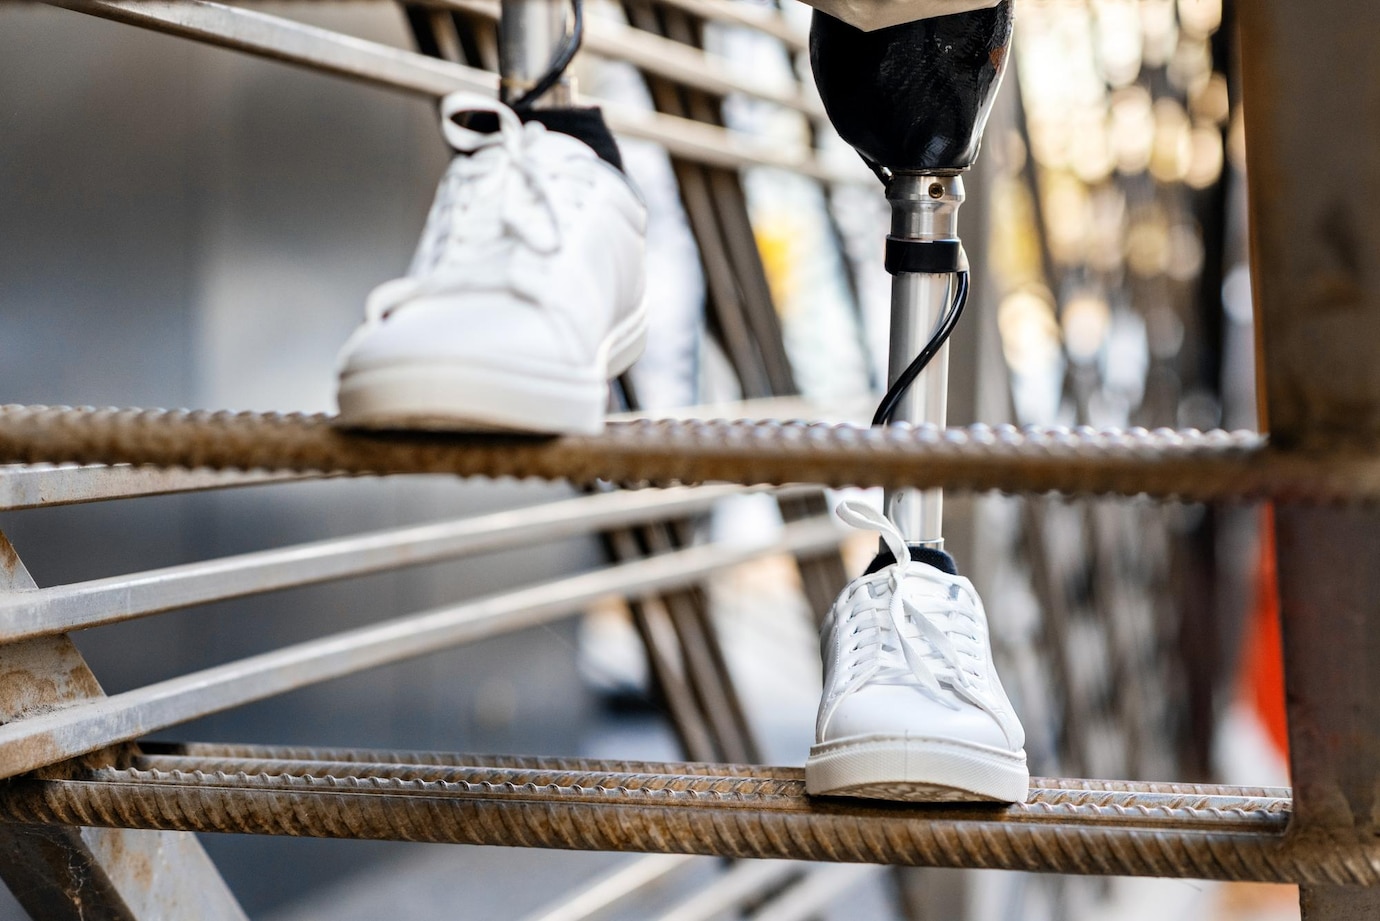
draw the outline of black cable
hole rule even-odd
[[[583,0],[571,0],[572,12],[572,29],[564,38],[554,54],[547,71],[534,85],[510,105],[514,110],[519,111],[530,108],[534,102],[556,85],[582,45],[583,35]]]
[[[938,329],[923,349],[898,377],[883,397],[870,424],[877,426],[890,424],[898,404],[915,380],[945,344],[961,316],[968,297],[969,287],[969,272],[960,270],[957,274],[957,288],[952,302],[947,309]]]

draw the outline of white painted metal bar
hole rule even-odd
[[[704,858],[685,855],[653,854],[641,856],[627,862],[590,884],[560,897],[559,901],[524,917],[521,921],[587,921],[606,912],[627,899],[647,890]]]
[[[651,594],[696,583],[708,575],[762,557],[780,554],[810,555],[836,549],[841,531],[828,519],[809,519],[785,526],[778,540],[755,549],[709,544],[420,613],[286,647],[83,704],[0,726],[0,777],[13,776],[200,717],[357,672],[549,622],[576,613],[595,600],[612,595]]]
[[[779,860],[749,860],[734,864],[728,871],[669,911],[658,916],[656,921],[714,921],[752,897],[765,895],[775,888],[784,884],[801,873],[802,867],[798,862]]]
[[[736,486],[613,492],[455,520],[393,529],[214,559],[142,572],[0,596],[0,643],[110,624],[195,605],[427,563],[524,544],[533,544],[703,511],[718,500],[744,491]]]
[[[0,465],[0,511],[78,504],[122,498],[130,498],[321,479],[324,475],[260,471],[248,472],[157,468],[121,464],[117,465]]]
[[[777,38],[794,50],[801,51],[808,49],[808,34],[790,23],[776,11],[768,7],[725,0],[640,0],[640,1],[673,7],[705,19],[756,30]]]
[[[769,85],[757,80],[744,79],[733,73],[728,63],[688,45],[631,27],[610,19],[588,16],[585,22],[583,50],[596,55],[627,62],[638,68],[687,86],[722,95],[738,93],[765,100],[819,119],[827,118],[820,100],[800,90],[798,82],[791,88]],[[440,0],[442,6],[476,14],[494,21],[499,20],[500,4],[491,0]]]
[[[178,36],[396,90],[435,97],[462,90],[495,97],[499,85],[496,74],[322,29],[265,13],[197,0],[44,0],[52,5]],[[661,144],[674,156],[731,170],[746,166],[768,166],[791,170],[825,182],[858,183],[872,180],[863,169],[838,167],[823,163],[804,145],[787,146],[696,121],[587,97],[583,102],[600,105],[610,128],[616,133]]]
[[[872,865],[836,864],[812,867],[800,881],[792,885],[761,910],[751,915],[751,921],[806,921],[820,916],[823,910],[852,889],[871,880],[876,880],[889,870],[884,867]]]

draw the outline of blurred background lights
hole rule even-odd
[[[1108,303],[1099,292],[1081,292],[1070,299],[1064,309],[1061,320],[1065,348],[1071,360],[1078,362],[1089,362],[1095,359],[1102,348],[1110,327],[1111,312]]]
[[[1010,293],[1002,300],[998,313],[998,326],[1005,358],[1013,373],[1025,375],[1047,373],[1056,368],[1061,358],[1060,328],[1054,313],[1053,300],[1048,291],[1034,286],[1026,286]]]

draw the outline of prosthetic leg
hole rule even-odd
[[[365,321],[341,351],[338,396],[341,425],[352,428],[594,434],[603,430],[609,382],[637,359],[645,341],[645,206],[622,170],[617,146],[598,109],[571,106],[565,69],[580,44],[580,0],[570,0],[571,29],[565,29],[567,0],[504,0],[501,56],[504,103],[480,94],[456,92],[441,100],[441,132],[456,154],[443,177],[408,273],[376,288],[367,299]]]
[[[885,516],[862,503],[843,503],[838,512],[847,523],[881,532],[882,550],[864,575],[850,583],[824,620],[822,640],[826,682],[806,774],[810,794],[913,800],[1024,800],[1028,784],[1023,730],[995,674],[982,601],[943,549],[941,491],[894,490],[887,495]],[[972,165],[1005,64],[1011,33],[1011,0],[987,8],[865,32],[816,11],[811,38],[811,61],[825,107],[842,137],[855,147],[885,184],[893,221],[886,243],[886,269],[893,275],[889,388],[872,423],[946,424],[947,338],[957,321],[968,291],[968,265],[957,232],[957,214],[964,196],[960,174]]]
[[[887,240],[886,268],[893,276],[888,394],[873,424],[896,422],[946,424],[947,348],[933,349],[925,369],[913,365],[932,341],[942,345],[966,296],[967,261],[957,234],[957,214],[965,196],[960,174],[972,165],[1006,62],[1012,27],[1011,0],[1004,0],[993,8],[922,20],[867,33],[822,13],[816,13],[811,35],[811,61],[822,98],[835,127],[884,181],[892,212],[892,230]],[[942,550],[942,493],[898,490],[887,496],[887,515],[910,543]]]

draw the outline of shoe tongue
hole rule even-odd
[[[954,559],[945,551],[919,545],[909,545],[910,556],[913,561],[929,565],[951,576],[959,575]],[[863,575],[870,575],[896,563],[896,559],[888,547],[883,546]]]

